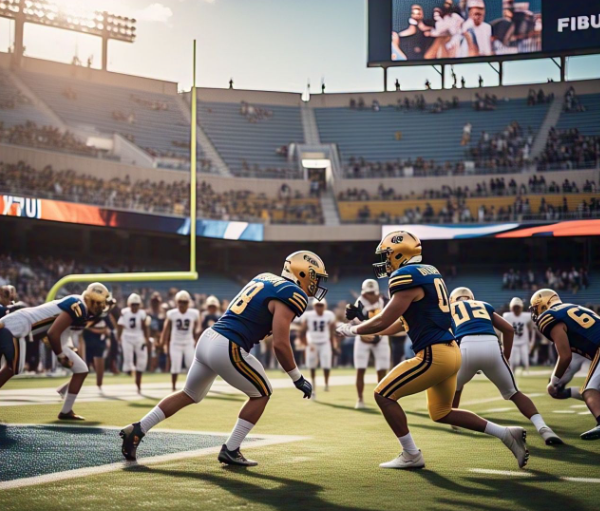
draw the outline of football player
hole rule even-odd
[[[142,301],[140,295],[133,293],[127,298],[127,307],[123,309],[117,323],[118,327],[117,335],[123,351],[123,372],[135,373],[135,381],[138,391],[141,395],[141,385],[143,372],[145,371],[148,363],[148,355],[150,347],[150,342],[146,311],[142,309]],[[134,353],[135,355],[135,365],[134,362]]]
[[[21,359],[25,354],[18,340],[32,333],[34,340],[40,339],[52,349],[61,365],[72,370],[73,375],[68,385],[62,409],[58,416],[59,420],[84,420],[73,412],[73,405],[88,373],[87,365],[64,341],[69,336],[64,334],[72,327],[79,328],[107,312],[114,303],[108,289],[100,283],[91,283],[82,295],[71,295],[59,300],[55,300],[36,307],[26,308],[10,313],[0,320],[0,347],[10,367],[9,377],[17,373]],[[0,381],[0,387],[8,380]]]
[[[548,446],[563,444],[562,440],[547,426],[530,398],[518,390],[513,373],[507,362],[510,358],[515,332],[514,327],[506,320],[498,315],[489,303],[477,301],[469,288],[459,286],[450,295],[450,304],[454,334],[460,346],[462,362],[457,378],[457,388],[452,407],[458,408],[464,385],[470,381],[478,371],[482,371],[494,384],[504,398],[512,401],[523,415],[531,421]],[[503,336],[503,352],[495,330],[499,330]]]
[[[560,380],[557,386],[557,391],[555,395],[550,395],[555,399],[565,399],[572,398],[584,401],[579,387],[566,387],[580,370],[583,364],[587,359],[583,356],[574,352],[572,355],[572,359],[568,368],[560,379]]]
[[[561,380],[572,361],[572,352],[579,353],[592,361],[587,377],[581,389],[583,399],[597,422],[596,427],[582,434],[581,438],[585,440],[600,439],[600,371],[599,367],[600,353],[600,316],[589,309],[574,304],[562,303],[558,294],[552,289],[541,289],[532,295],[530,309],[533,320],[540,332],[554,343],[558,354],[557,362],[547,389],[550,396],[557,397],[559,391]]]
[[[378,382],[382,380],[390,368],[391,350],[388,336],[369,335],[357,336],[354,343],[354,365],[357,371],[356,384],[358,398],[355,409],[366,409],[363,396],[365,375],[371,353],[374,359]],[[346,309],[346,319],[356,322],[372,318],[381,312],[389,300],[387,297],[381,295],[378,282],[373,279],[367,279],[362,283],[361,295],[354,304],[349,304]]]
[[[216,323],[221,316],[220,311],[220,304],[218,298],[212,295],[207,298],[205,303],[206,307],[206,312],[203,314],[201,326],[202,332],[211,327]]]
[[[194,358],[194,350],[196,341],[199,334],[199,322],[200,314],[198,309],[190,308],[191,296],[187,291],[181,290],[175,296],[175,301],[178,307],[167,312],[167,319],[164,326],[161,338],[161,344],[166,347],[170,360],[172,387],[173,393],[176,389],[176,385],[179,373],[182,371],[183,365],[189,370]]]
[[[7,314],[16,310],[26,307],[26,304],[23,302],[17,302],[17,292],[14,286],[10,285],[5,285],[0,288],[0,318],[4,317]]]
[[[533,337],[533,323],[531,317],[531,313],[523,311],[523,302],[519,297],[514,297],[509,304],[510,311],[503,314],[503,318],[513,326],[514,332],[514,339],[510,358],[507,358],[514,372],[519,365],[523,367],[525,372],[528,372],[529,366],[530,341]]]
[[[135,461],[137,448],[141,440],[150,429],[188,405],[200,402],[208,393],[216,377],[220,376],[231,385],[246,394],[249,398],[240,411],[237,423],[217,457],[221,463],[254,467],[258,463],[245,458],[240,450],[240,445],[260,418],[268,402],[272,389],[262,364],[250,352],[252,348],[268,335],[272,334],[275,353],[280,364],[306,399],[311,397],[312,387],[296,366],[290,342],[290,325],[295,317],[299,317],[304,313],[308,303],[308,296],[321,301],[328,290],[323,285],[328,276],[322,260],[314,253],[307,251],[297,251],[286,258],[281,276],[268,273],[261,274],[252,279],[231,302],[223,316],[202,334],[197,344],[194,362],[188,373],[184,389],[164,399],[140,421],[126,427],[120,432],[123,439],[122,452],[126,459]]]
[[[529,455],[525,442],[526,431],[519,427],[503,427],[486,420],[469,411],[451,408],[456,389],[457,376],[461,363],[461,354],[452,332],[450,306],[445,283],[441,275],[435,267],[422,264],[422,249],[420,240],[414,235],[405,231],[395,231],[385,235],[375,251],[382,261],[373,265],[378,278],[389,277],[390,301],[379,314],[359,325],[345,324],[337,328],[340,333],[346,335],[392,335],[403,329],[410,335],[416,356],[402,362],[388,373],[375,389],[375,399],[388,423],[402,446],[403,452],[395,459],[379,467],[399,469],[420,468],[425,466],[423,455],[416,445],[408,429],[406,415],[397,401],[403,397],[427,391],[427,406],[432,420],[481,432],[498,437],[511,450],[521,467],[526,465]]]
[[[301,321],[300,338],[302,342],[306,347],[306,364],[311,372],[311,380],[313,388],[312,399],[316,399],[316,369],[319,364],[323,370],[324,374],[325,385],[324,390],[329,391],[329,377],[332,364],[332,360],[333,352],[332,347],[335,334],[335,325],[336,319],[334,313],[327,309],[327,303],[325,299],[321,301],[314,300],[313,305],[313,310],[308,311],[302,316]]]

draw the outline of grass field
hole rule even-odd
[[[299,435],[307,439],[255,448],[249,441],[243,451],[261,464],[251,469],[226,468],[217,463],[215,454],[177,458],[145,466],[142,459],[139,465],[106,473],[21,488],[0,490],[0,510],[53,509],[101,510],[106,509],[200,509],[204,511],[228,509],[259,510],[329,510],[333,511],[423,509],[544,510],[598,509],[600,498],[600,442],[583,442],[577,437],[595,423],[580,400],[555,401],[545,394],[547,376],[530,376],[517,378],[522,391],[544,395],[533,398],[546,420],[568,445],[556,447],[545,446],[530,423],[521,416],[510,402],[504,402],[489,382],[479,378],[468,385],[462,397],[464,406],[498,423],[527,426],[531,458],[527,469],[520,472],[510,452],[496,439],[470,432],[454,433],[448,427],[433,423],[427,415],[424,394],[402,400],[416,441],[425,455],[427,468],[414,472],[380,470],[377,465],[399,454],[399,445],[372,401],[372,385],[367,387],[368,410],[354,411],[355,391],[351,385],[333,387],[329,393],[320,391],[316,403],[303,400],[295,388],[277,389],[253,435]],[[161,427],[176,430],[222,432],[227,435],[245,398],[237,394],[209,395],[205,401],[164,422]],[[121,426],[139,419],[156,403],[151,399],[124,402],[116,400],[76,404],[76,411],[88,417],[87,426]],[[1,423],[54,424],[58,406],[48,405],[0,407]],[[84,465],[96,455],[94,445],[76,442],[77,431],[69,431],[69,440],[54,448]],[[63,380],[30,379],[13,381],[6,389],[56,387]],[[115,431],[100,437],[117,453],[121,445]],[[45,452],[43,447],[16,462],[33,464]],[[0,470],[9,450],[16,444],[0,445]],[[152,443],[152,431],[139,448],[140,459]],[[167,382],[167,375],[151,375],[146,381]],[[127,383],[126,377],[108,378],[107,383]],[[471,470],[510,471],[504,474],[475,472]],[[589,481],[565,480],[561,477],[585,478]],[[197,449],[191,434],[188,449]],[[281,373],[271,373],[272,378],[281,377]]]

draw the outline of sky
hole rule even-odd
[[[366,67],[366,0],[160,0],[56,0],[61,4],[82,9],[100,9],[137,19],[137,38],[133,44],[110,41],[108,70],[117,72],[178,82],[182,91],[191,86],[192,40],[197,39],[198,51],[197,85],[207,87],[227,87],[231,77],[236,88],[296,92],[303,93],[309,81],[313,93],[320,91],[321,81],[325,81],[327,92],[383,91],[383,70]],[[100,38],[28,24],[25,28],[26,56],[69,63],[76,53],[83,63],[93,54],[93,67],[100,67]],[[559,79],[559,69],[548,59],[504,63],[504,84],[545,83],[548,78]],[[387,74],[390,89],[397,77],[403,90],[424,88],[425,79],[429,79],[435,89],[441,85],[439,74],[430,66],[391,68]],[[568,75],[570,80],[600,77],[600,55],[569,58]],[[455,65],[455,72],[466,79],[467,86],[476,86],[479,74],[487,85],[497,85],[497,73],[486,64]],[[6,51],[11,44],[14,31],[12,22],[0,18],[0,51]],[[451,84],[447,67],[447,87]]]

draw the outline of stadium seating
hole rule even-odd
[[[18,75],[33,91],[69,125],[75,128],[96,130],[105,134],[120,133],[151,154],[159,156],[169,156],[182,159],[189,159],[189,125],[174,96],[170,95],[146,92],[116,86],[102,85],[74,79],[25,71],[21,71]]]
[[[13,84],[8,75],[4,70],[0,69],[0,106],[0,121],[5,128],[9,128],[23,123],[28,120],[34,122],[38,125],[52,125],[52,120],[32,103],[30,99],[23,95],[20,90]]]
[[[427,160],[433,159],[439,164],[470,159],[466,151],[478,141],[483,131],[493,134],[502,130],[513,121],[517,121],[525,132],[530,126],[535,134],[539,130],[547,112],[548,104],[537,105],[527,107],[525,99],[513,99],[507,102],[499,98],[496,111],[475,111],[469,103],[460,103],[458,109],[450,109],[438,114],[413,109],[399,111],[393,106],[382,106],[380,111],[376,112],[369,108],[362,110],[351,109],[347,107],[325,108],[314,108],[321,141],[325,143],[337,143],[343,164],[348,164],[351,157],[363,157],[366,161],[377,162],[423,158]],[[462,129],[467,122],[472,124],[471,145],[461,147]],[[400,132],[400,140],[396,139],[396,132]]]
[[[198,102],[199,122],[229,168],[235,175],[250,175],[278,177],[301,177],[298,169],[289,166],[285,157],[277,154],[277,149],[292,142],[303,143],[304,137],[299,107],[287,106],[251,104],[247,106],[267,112],[265,116],[253,122],[251,117],[241,114],[241,103],[207,102]],[[244,161],[251,170],[244,171]],[[252,172],[257,165],[259,172]]]
[[[557,131],[563,130],[577,128],[581,134],[585,136],[594,135],[600,135],[600,94],[578,95],[579,102],[587,109],[583,112],[562,112],[556,126]]]

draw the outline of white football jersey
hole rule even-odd
[[[335,314],[329,310],[325,310],[322,315],[318,315],[315,310],[309,310],[302,316],[302,320],[307,322],[307,339],[310,344],[323,344],[329,342],[330,338],[330,325],[336,322]]]
[[[503,313],[503,318],[513,326],[515,332],[513,344],[516,345],[528,345],[530,341],[530,332],[529,328],[532,323],[531,313],[527,312],[522,312],[518,317],[511,311]]]
[[[140,308],[136,313],[133,313],[129,307],[121,309],[121,315],[118,321],[118,325],[123,326],[123,338],[132,339],[139,339],[144,337],[143,332],[144,332],[143,327],[147,317],[146,311]]]
[[[188,308],[185,313],[181,313],[178,308],[167,311],[167,317],[171,323],[171,327],[170,342],[176,344],[188,344],[194,342],[194,324],[199,321],[200,315],[199,311],[194,308]]]
[[[367,320],[375,316],[381,312],[389,300],[382,295],[380,295],[378,300],[374,303],[371,303],[361,295],[356,301],[355,305],[362,310]],[[364,342],[369,343],[378,342],[381,338],[378,336],[368,335],[370,336],[356,336],[357,339],[360,339]],[[383,339],[387,339],[386,335]]]

